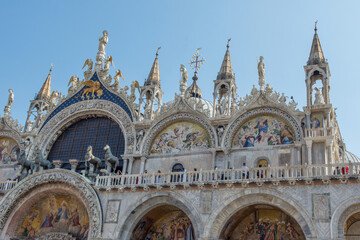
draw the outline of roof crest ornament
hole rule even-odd
[[[229,49],[229,43],[231,40],[231,39],[230,37],[227,41],[227,47],[226,45],[227,49]]]
[[[318,21],[316,19],[315,23],[315,27],[314,30],[316,34],[317,32],[317,25]]]

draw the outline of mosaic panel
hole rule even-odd
[[[194,240],[194,233],[192,224],[189,218],[181,211],[174,211],[167,214],[159,219],[155,220],[151,218],[147,217],[143,218],[136,227],[132,235],[131,240],[138,240],[142,239],[147,240],[162,240],[167,239],[190,240]]]
[[[257,147],[273,145],[290,144],[294,143],[295,138],[294,131],[285,122],[276,117],[269,115],[261,115],[256,117],[249,120],[242,125],[241,125],[234,138],[233,146],[242,147]]]
[[[106,100],[112,102],[122,107],[129,116],[132,121],[132,116],[130,108],[127,105],[123,99],[119,96],[118,96],[106,89],[99,79],[97,75],[97,73],[95,73],[91,79],[92,81],[96,81],[100,82],[101,87],[100,88],[103,92],[103,94],[97,99]],[[73,96],[62,103],[55,109],[51,113],[45,121],[41,128],[57,114],[62,110],[78,102],[80,102],[86,100],[86,99],[81,98],[82,95],[85,89],[89,88],[88,87],[84,87]]]
[[[70,196],[62,194],[52,194],[40,200],[27,211],[17,231],[18,236],[20,236],[26,239],[32,239],[51,232],[60,232],[69,234],[78,240],[84,240],[88,239],[89,227],[89,217],[83,204],[79,201]]]
[[[0,137],[0,161],[1,159],[0,165],[3,164],[12,164],[16,162],[17,162],[18,156],[20,151],[19,147],[14,139],[7,137]]]
[[[207,149],[211,146],[210,141],[210,137],[206,130],[200,125],[192,122],[186,121],[181,122],[177,122],[172,124],[161,131],[154,140],[152,145],[150,149],[150,153],[158,153],[156,154],[165,153],[175,153],[183,151],[203,150]]]

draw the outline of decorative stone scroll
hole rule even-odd
[[[228,128],[224,137],[224,143],[225,147],[231,147],[234,136],[239,130],[240,125],[241,126],[250,119],[257,116],[258,115],[273,115],[274,117],[278,116],[282,119],[286,120],[286,121],[291,127],[294,131],[294,141],[301,141],[302,137],[301,128],[297,121],[290,115],[286,112],[279,109],[270,107],[266,108],[264,107],[260,107],[262,108],[257,108],[246,112],[243,114],[231,124],[229,129]]]
[[[77,191],[81,194],[81,198],[88,212],[90,223],[90,237],[93,238],[100,237],[102,228],[102,211],[100,202],[96,192],[86,181],[82,176],[71,171],[59,169],[53,169],[31,175],[17,185],[7,195],[0,203],[0,231],[3,229],[11,213],[15,208],[17,203],[38,186],[40,186],[44,184],[59,183],[65,184],[76,187]],[[58,233],[54,233],[50,236],[54,236]],[[68,239],[66,238],[57,238],[60,239]],[[51,239],[50,237],[45,239]]]

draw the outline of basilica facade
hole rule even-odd
[[[51,89],[52,68],[35,98],[31,100],[24,127],[10,115],[16,90],[9,90],[9,98],[0,121],[0,239],[52,239],[75,240],[97,239],[152,240],[156,239],[201,240],[229,239],[234,240],[360,239],[360,164],[358,158],[346,150],[330,97],[330,69],[321,47],[316,26],[309,57],[304,67],[307,102],[301,109],[294,99],[276,91],[266,82],[265,59],[260,56],[256,83],[246,96],[238,97],[236,83],[230,56],[230,39],[227,44],[221,66],[213,86],[213,99],[209,101],[203,98],[201,89],[197,84],[197,72],[204,61],[198,48],[191,61],[194,72],[188,72],[184,65],[180,66],[179,90],[172,101],[164,102],[160,78],[159,48],[149,74],[143,85],[136,81],[121,88],[120,79],[125,79],[119,68],[112,74],[113,57],[104,52],[110,36],[106,30],[100,38],[96,60],[87,59],[83,67],[85,71],[83,77],[71,76],[67,94]]]

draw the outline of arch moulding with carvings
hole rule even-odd
[[[150,193],[134,203],[134,204],[128,207],[128,210],[118,219],[121,219],[115,229],[113,236],[118,236],[118,239],[130,239],[133,231],[140,219],[153,209],[162,205],[170,205],[174,206],[178,208],[185,213],[192,223],[194,228],[195,238],[198,239],[201,235],[202,230],[203,228],[201,219],[198,211],[190,201],[182,196],[182,195],[175,192],[161,192],[157,193]]]
[[[152,126],[145,136],[143,142],[142,147],[140,150],[144,155],[148,155],[152,143],[159,133],[168,126],[174,123],[184,121],[189,121],[198,124],[206,129],[210,137],[211,141],[211,146],[213,147],[217,145],[216,132],[215,130],[208,120],[201,116],[198,116],[198,114],[188,113],[178,113],[180,114],[169,115],[171,116],[166,116],[153,124],[152,125]]]
[[[71,171],[59,169],[55,169],[51,170],[48,170],[34,174],[26,178],[13,188],[0,202],[0,238],[3,239],[8,234],[14,234],[16,225],[15,223],[23,213],[24,207],[32,204],[34,199],[56,189],[63,192],[73,194],[84,204],[89,216],[89,232],[91,238],[96,238],[101,236],[102,226],[102,209],[101,204],[96,192],[83,176]]]
[[[36,143],[42,150],[45,156],[47,155],[59,135],[69,126],[77,121],[85,118],[97,116],[98,117],[107,117],[116,122],[124,134],[125,142],[125,154],[130,154],[133,152],[135,137],[135,128],[128,114],[118,105],[108,101],[100,100],[90,100],[88,101],[83,101],[72,105],[61,111],[43,126],[36,139]]]
[[[312,238],[316,238],[317,232],[311,218],[305,209],[293,198],[276,190],[272,189],[255,188],[253,189],[247,189],[233,195],[223,201],[221,205],[213,210],[212,214],[209,216],[207,221],[204,225],[204,237],[210,239],[219,239],[222,230],[228,221],[236,212],[249,206],[259,204],[271,205],[276,207],[293,217],[300,226],[307,237]]]
[[[295,141],[300,142],[303,138],[302,130],[300,121],[291,115],[287,110],[281,109],[277,107],[267,106],[269,107],[258,107],[243,111],[235,117],[233,121],[229,124],[225,131],[223,139],[223,146],[228,148],[232,147],[232,142],[235,135],[241,126],[251,119],[259,115],[271,115],[279,118],[285,120],[286,123],[289,124],[294,131],[295,135]]]

